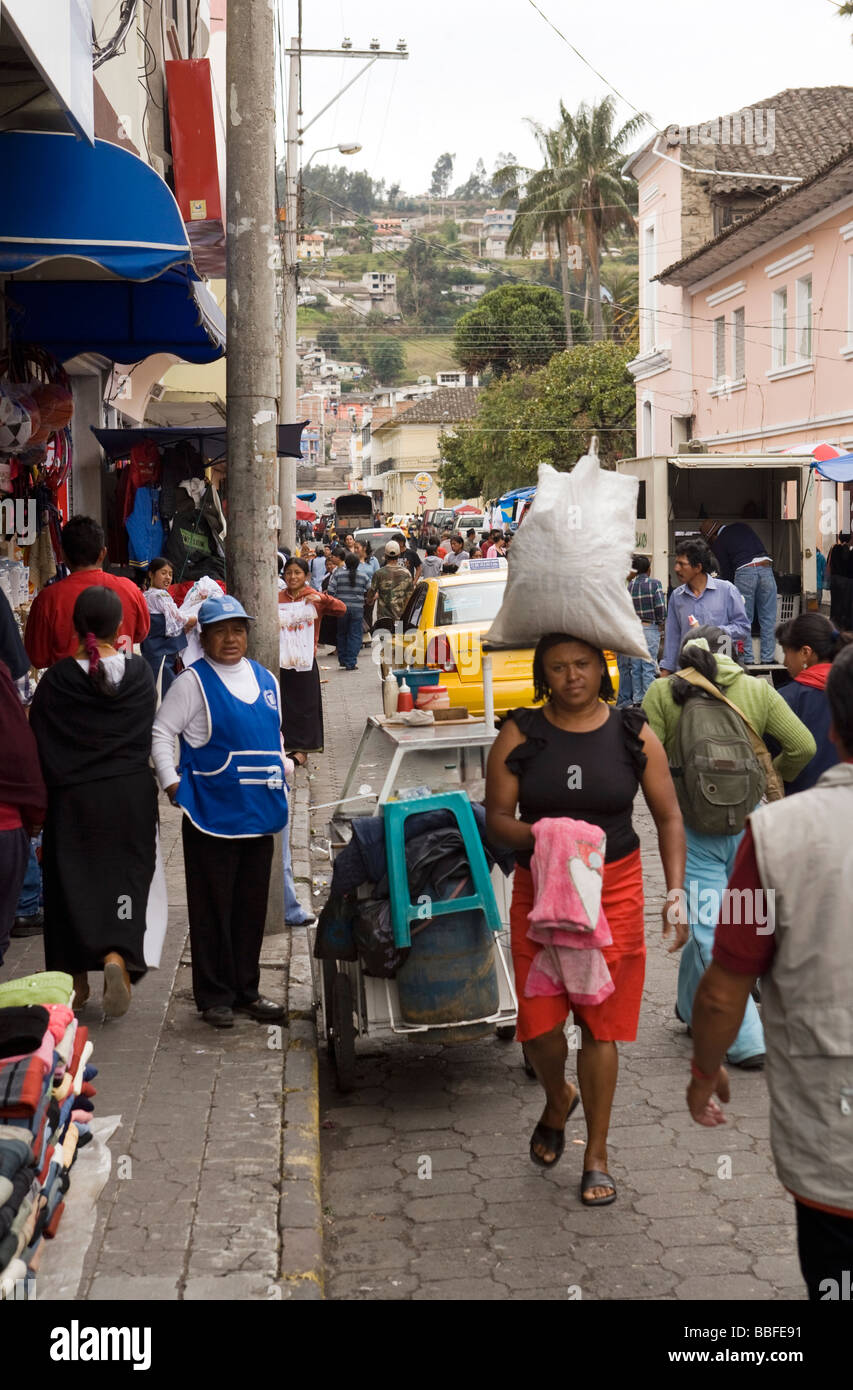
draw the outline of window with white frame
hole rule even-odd
[[[642,448],[644,458],[652,455],[654,450],[653,431],[653,407],[651,401],[647,400],[642,403]]]
[[[745,310],[743,306],[734,310],[732,316],[732,368],[734,381],[742,381],[745,376]]]
[[[712,340],[713,348],[713,376],[715,385],[721,384],[725,381],[726,373],[726,323],[724,315],[714,319]]]
[[[657,282],[652,278],[656,273],[656,228],[654,222],[644,226],[642,247],[643,259],[643,312],[641,316],[641,352],[651,352],[655,346],[657,299]]]
[[[807,361],[812,359],[813,322],[812,278],[810,274],[796,280],[797,346],[797,357],[801,360]]]
[[[772,368],[779,368],[787,364],[787,336],[788,301],[787,288],[781,288],[772,294],[772,311],[771,320]]]

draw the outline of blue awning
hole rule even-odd
[[[853,481],[853,452],[834,459],[817,462],[813,466],[817,474],[825,479],[841,483]]]
[[[16,280],[6,285],[10,334],[15,341],[41,344],[63,363],[83,352],[99,353],[111,361],[130,364],[157,353],[171,353],[191,363],[208,364],[224,355],[225,320],[209,290],[182,267],[149,281],[40,281]]]
[[[5,190],[0,238],[0,273],[15,274],[49,266],[57,257],[72,258],[113,276],[139,281],[155,278],[174,266],[191,263],[191,249],[178,205],[166,182],[140,158],[124,148],[99,139],[92,146],[69,134],[13,131],[0,133],[0,162]]]
[[[140,158],[123,148],[98,139],[92,147],[68,134],[3,131],[0,135],[0,166],[16,196],[4,199],[0,231],[0,274],[13,277],[5,285],[9,333],[14,342],[40,344],[63,362],[85,352],[97,353],[112,361],[130,364],[160,352],[203,365],[224,356],[225,318],[192,265],[191,251],[178,205],[166,182]]]

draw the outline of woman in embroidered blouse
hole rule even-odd
[[[568,635],[550,634],[538,642],[533,665],[535,697],[545,706],[512,711],[504,722],[489,756],[486,796],[487,827],[492,840],[515,849],[517,859],[511,913],[511,942],[518,1000],[517,1036],[545,1092],[546,1106],[529,1142],[532,1161],[552,1168],[564,1153],[566,1121],[582,1097],[588,1131],[580,1193],[584,1206],[606,1205],[616,1200],[616,1185],[607,1170],[607,1137],[618,1068],[617,1041],[635,1040],[644,978],[645,954],[642,870],[638,838],[632,826],[632,804],[640,785],[655,821],[668,891],[683,889],[685,842],[682,820],[663,747],[639,710],[612,708],[613,691],[602,651]],[[573,818],[599,827],[607,833],[601,902],[614,942],[602,951],[615,988],[609,998],[594,1006],[572,1004],[565,992],[527,998],[524,985],[538,946],[526,936],[534,895],[529,863],[534,844],[533,825],[543,817]],[[564,1028],[570,1009],[581,1032],[576,1061],[580,1091],[565,1079],[567,1044]],[[664,935],[675,929],[674,951],[687,939],[680,898],[675,893],[673,906],[664,909]]]
[[[325,615],[338,616],[346,612],[345,604],[328,594],[321,594],[308,583],[309,567],[307,561],[293,556],[286,564],[283,575],[286,587],[278,593],[279,604],[308,603],[315,609],[313,645],[315,658],[309,671],[280,669],[280,682],[282,702],[282,726],[288,755],[301,765],[305,764],[308,752],[322,752],[324,744],[322,693],[316,656],[321,620]]]

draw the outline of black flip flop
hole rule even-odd
[[[530,1140],[530,1158],[537,1165],[547,1169],[554,1168],[562,1156],[565,1146],[565,1128],[557,1129],[545,1125],[540,1121],[536,1126]],[[542,1144],[555,1153],[553,1160],[547,1161],[536,1153],[533,1146],[537,1142]],[[580,1092],[576,1088],[576,1094],[566,1116],[566,1124],[580,1102]]]
[[[582,1205],[590,1207],[609,1205],[616,1200],[617,1194],[615,1184],[610,1175],[599,1170],[588,1170],[583,1173],[580,1186],[580,1193]],[[611,1196],[591,1199],[586,1199],[584,1194],[594,1187],[613,1187],[613,1192]]]

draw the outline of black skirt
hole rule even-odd
[[[315,658],[312,668],[307,672],[280,669],[280,681],[282,712],[282,730],[287,752],[322,752],[324,745],[323,710],[319,669]]]
[[[152,773],[147,769],[127,775],[50,789],[43,841],[45,968],[75,974],[101,969],[105,955],[114,951],[123,957],[132,982],[145,974],[143,943],[149,890],[155,868],[155,838],[157,818],[157,789]]]

